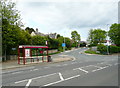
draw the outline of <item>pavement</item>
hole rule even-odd
[[[46,65],[38,65],[30,66],[22,68],[11,69],[3,70],[2,75],[2,85],[5,86],[15,86],[15,88],[20,86],[24,86],[20,88],[23,88],[28,87],[39,88],[49,86],[70,86],[78,86],[79,88],[86,88],[87,87],[79,87],[80,86],[100,86],[102,87],[89,87],[91,88],[119,88],[113,86],[118,86],[118,82],[119,66],[118,68],[119,63],[118,59],[119,59],[117,55],[89,55],[82,53],[80,53],[87,49],[88,48],[84,48],[80,49],[77,49],[58,54],[52,56],[53,58],[62,57],[60,58],[68,57],[72,57],[73,59],[74,60],[70,60],[59,62],[59,59],[58,62],[60,63],[46,63]],[[105,86],[109,86],[110,87],[105,87]]]
[[[68,56],[63,56],[65,55],[61,56],[63,55],[59,56],[51,55],[52,61],[53,62],[48,62],[47,61],[45,62],[40,61],[38,63],[37,60],[33,60],[35,61],[31,63],[32,62],[28,62],[24,65],[22,64],[18,64],[18,61],[16,60],[12,60],[4,62],[1,62],[0,64],[2,64],[2,67],[0,68],[1,70],[12,69],[18,68],[31,66],[38,65],[44,65],[49,64],[62,62],[72,60],[75,58]],[[22,63],[22,62],[21,61],[21,63]]]

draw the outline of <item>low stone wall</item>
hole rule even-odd
[[[18,59],[18,56],[16,55],[11,55],[6,57],[10,59],[8,60],[14,60]],[[56,50],[49,50],[48,53],[54,53],[58,52],[57,48]],[[44,51],[45,53],[47,52],[45,51]]]
[[[48,53],[54,53],[58,52],[57,48],[56,50],[49,50]]]
[[[15,60],[19,57],[16,55],[11,55],[9,56],[10,60]]]

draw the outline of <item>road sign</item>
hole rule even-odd
[[[12,50],[16,50],[16,48],[12,48]]]
[[[62,47],[65,47],[67,45],[64,43],[62,43]]]

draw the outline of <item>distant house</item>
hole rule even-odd
[[[32,32],[31,35],[32,36],[38,35],[43,36],[49,36],[51,38],[56,39],[57,37],[57,33],[43,34],[45,33],[38,32],[38,29],[36,29],[35,32]]]
[[[57,33],[49,33],[51,34],[46,34],[51,38],[56,39],[57,37]]]

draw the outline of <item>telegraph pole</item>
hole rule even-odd
[[[109,40],[108,36],[109,26],[108,25],[110,24],[107,24],[107,30],[108,28],[107,35],[107,53],[109,56],[109,48],[108,50],[109,46]]]

